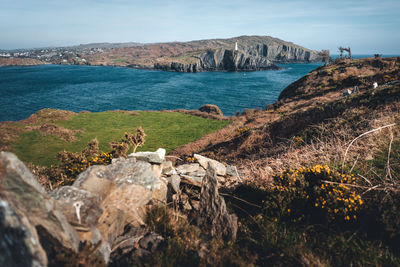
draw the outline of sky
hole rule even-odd
[[[228,38],[243,35],[268,35],[312,49],[329,49],[332,54],[337,54],[338,46],[351,47],[353,54],[400,54],[400,0],[239,0],[127,0],[0,0],[0,49],[9,49],[75,45],[100,42],[139,42],[143,43],[197,40],[215,38]]]

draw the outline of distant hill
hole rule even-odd
[[[17,57],[24,58],[33,58],[44,63],[63,64],[78,64],[131,67],[135,68],[156,69],[171,71],[186,72],[215,71],[247,71],[273,69],[278,69],[275,63],[294,62],[304,62],[321,61],[318,51],[311,50],[292,43],[268,36],[241,36],[227,39],[219,39],[199,40],[187,42],[177,42],[144,44],[131,42],[127,43],[102,43],[84,44],[66,47],[8,51],[11,55],[8,59]],[[2,65],[7,65],[8,60],[3,60]],[[13,61],[8,65],[14,65]]]

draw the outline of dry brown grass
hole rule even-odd
[[[73,142],[77,140],[75,136],[76,133],[81,132],[83,131],[81,130],[75,130],[67,129],[57,125],[53,124],[41,124],[43,125],[35,126],[27,126],[26,125],[25,130],[29,131],[38,130],[42,136],[51,135],[56,136],[65,141],[69,142]]]
[[[260,152],[268,156],[257,159],[246,159],[239,162],[239,168],[245,175],[245,179],[252,182],[260,185],[264,185],[271,181],[272,175],[280,173],[287,169],[297,169],[305,166],[309,167],[316,164],[327,164],[331,166],[336,166],[338,171],[342,171],[341,164],[343,162],[345,153],[351,141],[364,132],[397,122],[396,126],[383,129],[364,136],[352,144],[346,156],[345,167],[345,172],[356,170],[362,173],[366,176],[371,176],[375,175],[369,163],[376,155],[376,153],[389,148],[389,144],[393,136],[394,140],[400,140],[400,112],[394,112],[391,110],[386,110],[374,113],[357,123],[356,129],[354,129],[355,125],[340,123],[341,117],[330,122],[313,127],[317,135],[313,136],[311,140],[303,140],[302,137],[294,136],[282,143],[272,151],[268,151]],[[335,129],[333,125],[341,125]]]
[[[10,143],[14,142],[18,137],[19,135],[23,130],[21,126],[16,123],[12,122],[2,122],[4,123],[0,123],[0,151],[11,151],[11,148]]]
[[[21,121],[21,122],[26,124],[47,123],[53,123],[59,120],[67,120],[71,118],[73,116],[77,116],[77,113],[71,111],[52,109],[44,109],[37,111],[37,112],[26,119]]]

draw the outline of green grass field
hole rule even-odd
[[[91,139],[98,138],[100,149],[104,151],[110,151],[108,143],[113,140],[117,141],[121,139],[125,132],[136,132],[137,127],[141,125],[147,135],[145,146],[138,148],[138,151],[153,151],[160,147],[165,148],[167,153],[184,144],[194,141],[207,134],[222,128],[230,123],[230,121],[221,121],[208,119],[176,112],[140,112],[136,115],[131,115],[121,112],[111,112],[89,113],[81,113],[68,120],[60,120],[54,123],[65,128],[75,130],[82,130],[82,132],[76,133],[77,141],[71,142],[67,142],[53,135],[42,136],[39,131],[25,131],[20,134],[18,139],[12,146],[13,150],[21,160],[39,165],[46,166],[57,163],[56,156],[58,152],[63,150],[75,152],[81,151]]]

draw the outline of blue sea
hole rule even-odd
[[[247,72],[219,72],[181,73],[134,69],[117,67],[48,65],[25,67],[0,67],[0,121],[15,121],[27,118],[33,113],[44,108],[54,108],[79,112],[84,110],[94,112],[119,109],[124,110],[150,110],[197,109],[205,104],[214,104],[220,107],[224,114],[230,116],[246,108],[264,108],[269,104],[275,102],[283,89],[290,84],[321,65],[319,62],[308,64],[286,64],[280,65],[284,69],[278,70]]]

